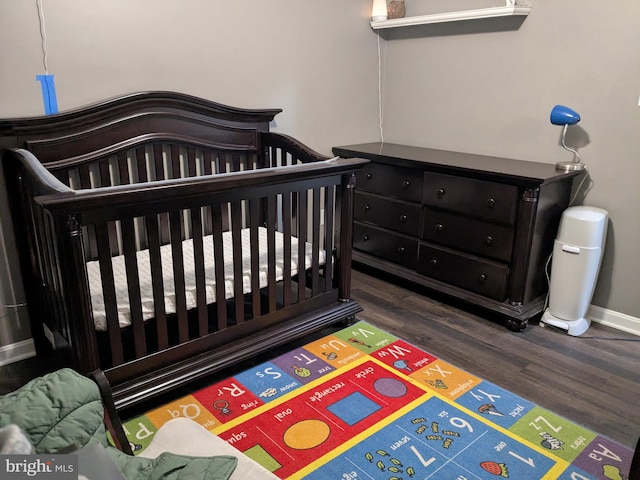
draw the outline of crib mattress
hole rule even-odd
[[[124,256],[114,256],[112,261],[117,303],[118,319],[120,327],[132,325]],[[99,263],[91,260],[87,265],[87,269],[95,328],[100,331],[107,331],[106,314]],[[137,251],[137,259],[143,319],[147,320],[155,316],[152,288],[152,281],[149,254],[148,250]],[[176,313],[176,298],[173,277],[173,265],[171,245],[163,245],[161,249],[161,257],[164,291],[165,313]],[[195,308],[197,304],[193,241],[189,239],[182,242],[187,309]],[[213,239],[211,235],[203,237],[204,251],[206,302],[210,304],[216,302],[215,266],[213,250]],[[227,299],[234,297],[234,286],[232,232],[223,232],[223,248],[225,260],[225,295]],[[242,229],[241,234],[242,248],[243,294],[251,292],[251,264],[250,233],[249,229]],[[260,226],[258,230],[259,248],[259,280],[260,288],[267,287],[268,270],[267,257],[267,229]],[[282,280],[284,269],[284,239],[282,233],[275,231],[276,259],[276,281]],[[291,276],[296,275],[300,266],[298,260],[298,239],[291,236]],[[313,246],[306,241],[305,250],[304,268],[308,268],[311,264]],[[324,264],[326,260],[326,251],[319,249],[319,264]]]

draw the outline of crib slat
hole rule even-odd
[[[173,260],[173,275],[175,288],[175,292],[176,311],[178,323],[178,335],[180,343],[186,342],[189,338],[188,329],[188,320],[186,304],[185,288],[184,263],[182,243],[182,232],[181,227],[182,219],[182,215],[180,211],[171,211],[169,215],[171,242],[171,248]]]
[[[106,317],[107,331],[111,353],[111,361],[114,366],[124,363],[124,358],[121,334],[118,317],[117,304],[112,262],[110,253],[111,249],[109,242],[108,227],[104,224],[97,224],[96,229],[98,248],[98,255]]]
[[[232,154],[231,167],[232,165],[231,171],[240,171],[242,161],[240,156],[237,152]]]
[[[156,332],[159,351],[168,348],[169,343],[168,338],[167,319],[164,298],[164,283],[162,269],[160,247],[160,241],[158,227],[158,218],[154,215],[146,216],[146,228],[147,232],[153,295],[154,301],[154,312],[156,324]]]
[[[133,333],[135,357],[139,358],[147,354],[146,340],[142,312],[139,275],[137,262],[135,238],[134,223],[132,218],[121,219],[122,233],[128,292],[131,318]]]
[[[275,311],[277,307],[276,286],[276,250],[275,239],[277,203],[277,198],[270,194],[267,198],[267,267],[268,299],[268,310],[270,313]]]
[[[171,171],[172,169],[171,176],[173,178],[180,178],[181,176],[180,147],[176,144],[172,144],[170,148],[171,160]]]
[[[312,292],[312,296],[318,295],[320,291],[319,262],[320,234],[320,188],[317,187],[313,189],[313,219],[311,227],[312,229],[312,247],[311,264],[312,286],[311,284]]]
[[[167,175],[165,175],[163,157],[162,144],[153,144],[153,163],[155,170],[155,179],[158,180],[167,179]]]
[[[147,169],[146,158],[146,152],[144,147],[139,147],[135,149],[136,157],[136,162],[137,168],[138,182],[142,183],[147,182],[149,178]]]
[[[227,154],[224,152],[220,152],[218,156],[218,173],[226,173],[227,171]]]
[[[282,229],[284,246],[283,244],[283,304],[285,307],[291,304],[292,300],[291,261],[291,255],[292,251],[291,244],[291,236],[292,232],[291,227],[292,218],[291,205],[291,193],[282,194]]]
[[[53,308],[53,314],[64,334],[68,338],[68,332],[66,327],[66,323],[61,323],[60,320],[65,318],[64,308],[59,299],[56,295],[51,293],[60,291],[61,277],[62,272],[55,262],[56,255],[54,242],[55,236],[53,233],[55,229],[53,222],[50,216],[45,214],[40,208],[39,210],[38,220],[40,232],[44,235],[42,256],[41,261],[46,262],[40,267],[44,266],[44,276],[48,287],[47,291],[49,298],[48,304]]]
[[[186,176],[190,177],[194,177],[197,175],[196,166],[196,152],[194,147],[188,147],[187,150],[187,172],[185,172]]]
[[[119,172],[120,181],[119,185],[127,184],[131,183],[129,175],[127,155],[126,152],[121,152],[117,157]]]
[[[243,264],[242,237],[242,212],[240,202],[232,202],[231,207],[232,239],[233,249],[234,300],[235,312],[235,321],[237,325],[244,322],[243,280]]]
[[[308,216],[307,211],[307,190],[298,192],[298,230],[297,234],[298,240],[298,302],[302,302],[306,297],[306,277],[305,273],[306,267],[305,254],[307,235]]]
[[[42,238],[47,238],[42,236],[41,224],[42,210],[32,200],[34,193],[28,182],[20,182],[23,188],[20,192],[21,196],[21,204],[26,206],[25,216],[28,220],[24,223],[33,225],[33,230],[29,230],[27,234],[27,238],[29,246],[29,251],[33,253],[29,257],[31,269],[36,270],[41,277],[38,287],[46,287],[46,281],[42,277],[47,274],[43,270],[41,249],[39,244]],[[46,306],[52,305],[51,296],[48,288],[43,288],[42,291],[46,299]],[[36,335],[34,335],[34,342],[36,339]],[[43,333],[40,331],[40,338]]]
[[[260,282],[260,264],[259,253],[260,255],[258,230],[260,217],[261,199],[252,199],[249,204],[250,235],[251,255],[250,259],[251,271],[251,288],[252,318],[259,318],[261,311]]]
[[[323,245],[326,255],[324,270],[325,282],[325,291],[329,291],[333,286],[333,251],[335,247],[333,243],[333,227],[335,219],[334,214],[336,190],[336,186],[332,186],[325,189],[325,207],[324,240]]]
[[[208,331],[208,321],[206,295],[205,272],[202,223],[200,209],[191,209],[191,220],[193,235],[192,239],[193,247],[195,274],[198,324],[198,336],[204,336]]]
[[[222,224],[222,210],[223,206],[219,204],[213,204],[211,208],[212,223],[213,229],[212,235],[214,252],[215,288],[216,292],[216,303],[218,327],[218,332],[226,328],[227,321],[227,317],[225,295],[224,253],[223,249]]]
[[[206,175],[211,175],[213,171],[212,168],[212,164],[215,160],[213,157],[213,152],[210,150],[206,150],[204,153],[203,157],[204,161],[204,165],[203,174]]]
[[[104,159],[99,160],[98,163],[100,178],[97,186],[105,187],[111,185],[111,181],[109,169],[108,159],[102,158]]]
[[[79,166],[78,171],[80,181],[80,185],[82,189],[87,189],[91,188],[91,184],[90,173],[89,165],[85,164]]]

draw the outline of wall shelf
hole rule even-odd
[[[518,16],[525,16],[530,13],[531,7],[520,5],[506,5],[506,6],[450,12],[408,17],[379,21],[371,21],[371,28],[375,30],[384,29],[439,23],[452,22],[490,18]]]

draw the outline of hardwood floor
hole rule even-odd
[[[502,387],[530,401],[634,449],[640,433],[640,337],[594,323],[583,337],[572,337],[561,331],[531,324],[521,333],[511,332],[482,312],[474,313],[448,305],[408,288],[404,288],[355,270],[352,285],[352,296],[365,309],[358,317],[379,327],[468,372]]]
[[[513,333],[483,312],[469,312],[446,303],[431,293],[393,284],[359,271],[353,271],[352,296],[365,310],[357,316],[474,375],[496,384],[528,400],[634,449],[640,432],[640,337],[629,334],[594,323],[583,337],[571,337],[560,331],[531,324],[524,332]],[[59,367],[61,365],[33,358],[0,368],[0,394],[14,390],[36,376]],[[273,356],[294,347],[288,346],[269,353]],[[253,363],[268,360],[267,355],[255,359]],[[233,372],[220,372],[220,379],[228,376]],[[248,368],[247,364],[237,366],[237,370]],[[307,340],[295,342],[301,345]]]

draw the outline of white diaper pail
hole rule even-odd
[[[608,212],[599,208],[583,206],[567,208],[562,215],[557,237],[554,243],[550,279],[548,309],[542,314],[541,325],[549,324],[566,330],[569,335],[577,336],[582,334],[590,327],[590,320],[585,317],[593,295],[600,267],[607,232]]]

